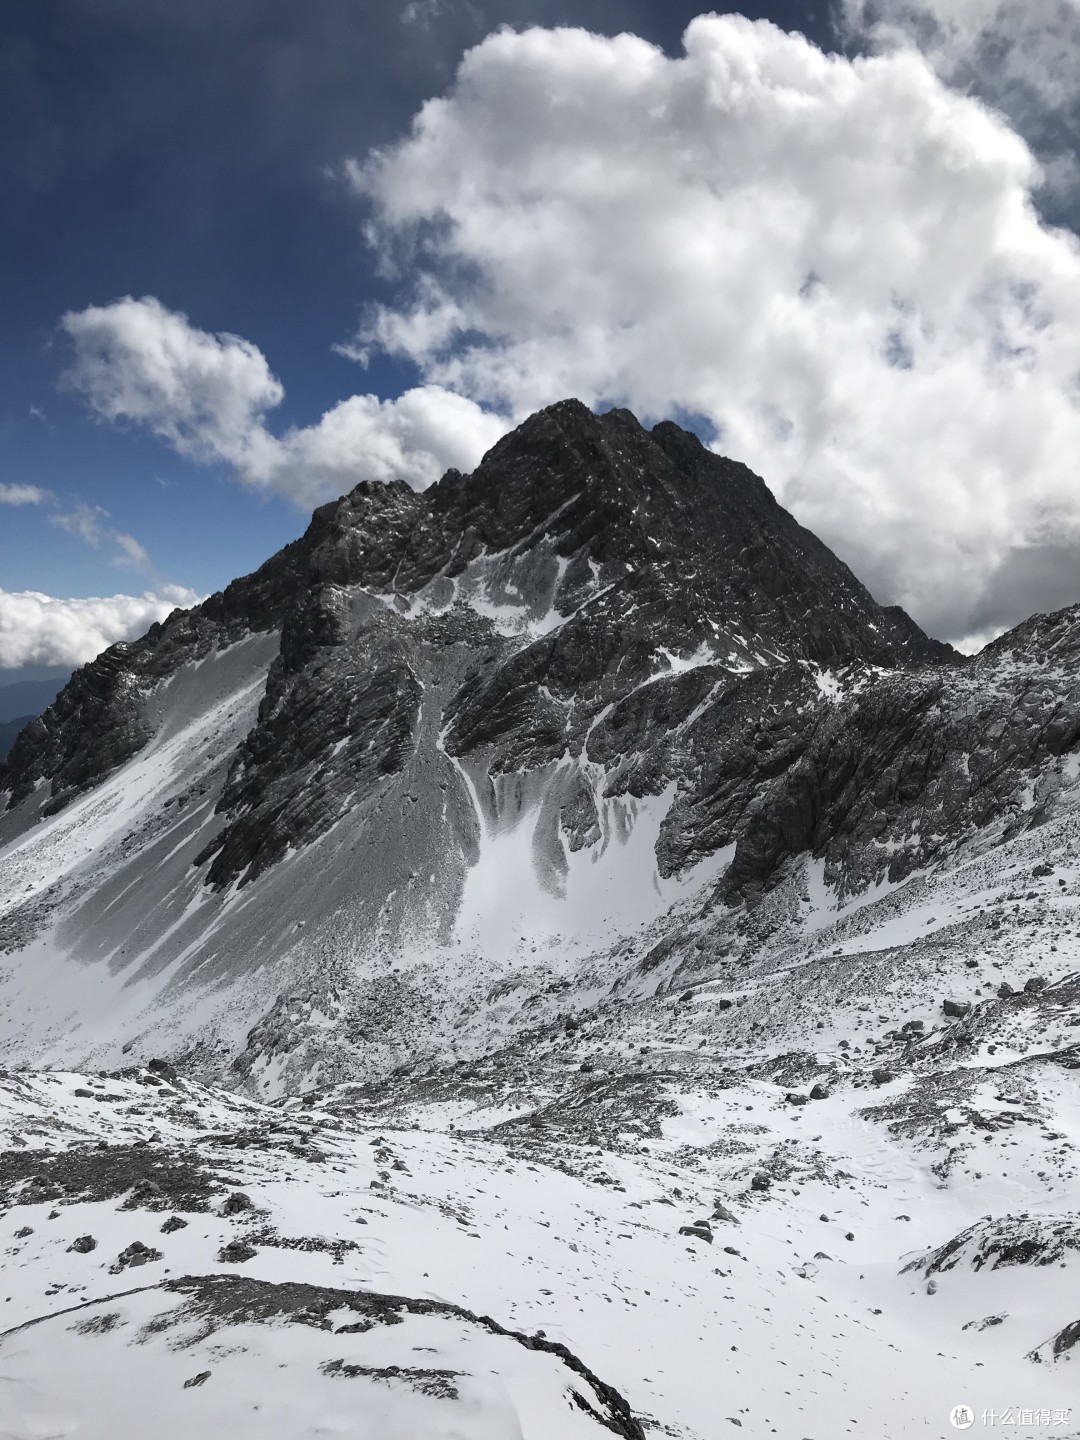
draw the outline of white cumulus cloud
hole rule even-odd
[[[164,586],[157,593],[66,599],[31,591],[15,592],[0,590],[0,668],[15,668],[28,665],[77,666],[88,662],[113,643],[138,637],[153,623],[164,619],[173,609],[191,607],[203,597],[181,586]]]
[[[256,346],[232,334],[212,335],[193,327],[182,314],[170,311],[153,297],[127,298],[63,315],[61,325],[74,343],[75,361],[65,379],[105,419],[134,421],[149,427],[181,453],[200,460],[221,458],[241,468],[251,461],[253,443],[257,449],[263,415],[282,401],[285,392]]]
[[[1080,132],[1080,0],[841,0],[837,10],[846,41],[885,50],[912,45],[925,55],[939,75],[958,88],[970,90],[1005,113],[1041,156],[1050,190],[1074,199],[1080,182],[1076,153]]]
[[[911,46],[848,60],[768,24],[726,14],[692,21],[676,59],[632,35],[610,39],[571,29],[495,33],[467,54],[447,95],[426,102],[405,139],[348,167],[352,183],[371,208],[367,231],[387,274],[399,279],[399,302],[375,310],[354,343],[358,354],[377,347],[415,362],[426,381],[517,416],[565,395],[627,404],[645,418],[690,414],[716,429],[716,448],[751,463],[796,515],[838,549],[882,600],[901,602],[936,633],[957,638],[1015,621],[1021,599],[1067,601],[1038,588],[1042,547],[1080,547],[1080,496],[1074,474],[1080,443],[1080,250],[1075,235],[1045,226],[1031,203],[1041,172],[1029,148],[999,115],[947,86]]]
[[[371,394],[354,396],[336,405],[311,426],[294,427],[277,437],[266,425],[266,415],[282,402],[285,392],[258,348],[237,336],[204,332],[153,298],[127,299],[66,314],[60,322],[74,344],[74,359],[65,379],[103,419],[146,425],[180,453],[201,462],[224,461],[244,484],[281,493],[305,507],[333,498],[365,479],[384,482],[398,477],[418,489],[432,483],[449,466],[471,469],[507,426],[471,400],[439,385],[420,386],[388,401]]]

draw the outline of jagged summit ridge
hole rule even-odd
[[[947,658],[951,651],[923,635],[901,610],[879,607],[846,567],[778,505],[764,483],[745,467],[710,454],[692,434],[667,421],[647,432],[627,410],[612,410],[599,417],[572,399],[542,410],[496,444],[471,476],[452,471],[421,496],[400,482],[383,486],[367,483],[317,511],[306,533],[256,571],[189,612],[178,611],[133,645],[117,645],[80,672],[47,713],[27,728],[0,777],[16,804],[42,778],[59,804],[135,752],[148,736],[130,695],[239,634],[282,629],[286,665],[291,644],[308,645],[340,635],[328,587],[362,587],[371,592],[410,597],[445,589],[484,557],[504,557],[491,578],[498,590],[513,571],[528,601],[539,586],[555,627],[591,601],[590,614],[548,645],[553,652],[570,645],[584,625],[607,632],[616,647],[651,623],[680,655],[727,641],[733,657],[757,663],[795,656],[825,662],[857,658],[880,663]]]

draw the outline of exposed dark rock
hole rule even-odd
[[[230,1216],[254,1210],[254,1203],[247,1194],[238,1191],[230,1194],[223,1203],[221,1210],[222,1216]]]
[[[978,1271],[986,1267],[992,1270],[1018,1265],[1044,1266],[1057,1263],[1070,1251],[1080,1251],[1080,1226],[1074,1217],[1049,1215],[1040,1217],[1006,1215],[979,1220],[936,1249],[913,1259],[904,1267],[904,1271],[917,1270],[929,1276],[964,1265]]]
[[[100,1149],[79,1147],[56,1153],[31,1149],[9,1150],[0,1155],[0,1200],[9,1205],[81,1199],[103,1200],[124,1197],[121,1209],[206,1211],[213,1196],[222,1188],[201,1156],[183,1146],[161,1152],[131,1144],[117,1144]]]
[[[943,1014],[952,1018],[964,1018],[971,1013],[972,1007],[970,1003],[947,998],[942,1003]]]
[[[592,1388],[604,1425],[624,1440],[645,1440],[645,1432],[620,1393],[601,1379],[564,1345],[537,1334],[529,1336],[506,1328],[489,1316],[479,1315],[451,1303],[427,1299],[387,1295],[368,1291],[340,1290],[299,1283],[275,1284],[246,1276],[219,1275],[164,1281],[163,1289],[188,1297],[186,1312],[212,1330],[225,1325],[275,1322],[296,1323],[321,1327],[331,1314],[348,1308],[360,1317],[359,1328],[400,1323],[403,1314],[438,1316],[473,1324],[532,1350],[556,1356]]]
[[[691,1224],[679,1228],[679,1235],[695,1237],[706,1241],[711,1244],[714,1238],[710,1227],[702,1223]]]
[[[115,1263],[109,1267],[109,1273],[116,1274],[129,1267],[138,1267],[163,1259],[162,1252],[139,1241],[134,1241],[119,1254]]]
[[[258,1253],[255,1247],[243,1239],[237,1238],[226,1243],[218,1252],[218,1261],[224,1263],[243,1263],[252,1258]]]
[[[1066,1326],[1044,1345],[1028,1353],[1027,1358],[1037,1364],[1047,1360],[1054,1362],[1063,1358],[1068,1360],[1074,1358],[1068,1353],[1080,1344],[1080,1318]]]
[[[983,1319],[966,1322],[962,1328],[966,1330],[972,1329],[980,1331],[995,1327],[1003,1323],[1008,1317],[1006,1312],[1001,1312],[983,1318]]]

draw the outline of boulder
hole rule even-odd
[[[942,1008],[945,1015],[949,1017],[963,1019],[971,1013],[972,1005],[968,1002],[945,998],[942,1003]]]
[[[680,1227],[679,1234],[685,1236],[689,1236],[699,1238],[709,1243],[713,1243],[713,1235],[711,1229],[703,1222]]]

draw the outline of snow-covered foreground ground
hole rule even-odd
[[[985,1132],[982,1161],[992,1189],[941,1176],[940,1155],[866,1110],[888,1098],[845,1089],[802,1105],[784,1101],[785,1087],[746,1071],[717,1071],[712,1086],[692,1086],[670,1067],[593,1098],[596,1115],[613,1114],[619,1134],[577,1133],[554,1101],[469,1130],[445,1121],[445,1106],[416,1092],[409,1125],[354,1089],[328,1092],[312,1104],[261,1105],[187,1081],[161,1067],[108,1077],[40,1072],[2,1078],[0,1433],[6,1437],[268,1436],[463,1437],[473,1440],[655,1434],[704,1440],[740,1430],[750,1437],[947,1436],[950,1408],[966,1402],[977,1414],[1031,1411],[1031,1423],[1006,1426],[1009,1436],[1080,1435],[1080,1348],[1054,1358],[1046,1345],[1080,1317],[1080,1237],[1075,1184],[1033,1174],[1030,1144],[1014,1156],[1016,1121]],[[1046,1099],[1070,1155],[1080,1141],[1075,1072],[1061,1071]],[[996,1216],[945,1257],[934,1253],[992,1210]]]

